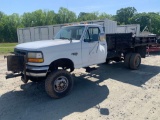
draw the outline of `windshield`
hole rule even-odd
[[[68,26],[70,27],[65,27],[60,30],[56,35],[54,38],[55,39],[61,39],[76,40],[80,40],[81,37],[83,33],[85,27],[83,26]]]

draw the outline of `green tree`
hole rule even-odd
[[[113,16],[105,13],[100,13],[98,17],[98,19],[103,19],[107,18],[111,20],[113,20]]]
[[[56,15],[54,11],[47,11],[37,10],[31,13],[24,13],[22,16],[22,24],[26,27],[41,26],[45,25],[49,25],[56,24]]]
[[[75,22],[77,18],[75,13],[71,11],[70,11],[66,8],[61,7],[58,12],[57,17],[57,22],[58,24],[67,23]]]
[[[31,19],[32,19],[31,24],[33,26],[41,26],[45,25],[46,19],[46,14],[42,12],[44,11],[41,10],[37,10],[31,13],[31,15],[32,16]]]
[[[120,10],[117,10],[115,18],[116,21],[118,21],[118,24],[130,24],[130,21],[133,16],[137,13],[137,10],[133,7],[129,7],[125,8],[121,8]]]
[[[33,17],[32,13],[27,12],[29,13],[24,13],[21,18],[21,21],[24,27],[30,27],[34,26],[33,21],[34,23],[34,15]]]
[[[159,13],[155,13],[151,12],[152,13],[139,13],[135,15],[131,18],[131,23],[134,24],[140,24],[140,28],[142,32],[146,26],[147,27],[149,31],[157,34],[160,34],[160,15]]]
[[[4,40],[4,36],[3,38],[4,34],[3,36],[4,28],[3,17],[6,15],[4,13],[0,11],[0,42],[3,42]]]
[[[51,25],[56,24],[56,13],[53,11],[46,11],[44,12],[45,16],[45,23],[43,24],[47,25]]]
[[[149,28],[148,24],[149,26],[149,22],[150,18],[148,14],[146,13],[139,13],[135,15],[131,18],[131,23],[134,24],[140,24],[140,28],[141,32],[147,25]]]
[[[78,16],[78,21],[85,21],[90,20],[94,20],[98,19],[99,12],[98,14],[98,12],[94,12],[90,13],[80,12]]]
[[[151,12],[153,13],[148,13],[150,17],[150,23],[149,27],[151,32],[157,34],[159,34],[160,36],[160,13],[155,13]]]
[[[19,19],[20,21],[19,15],[14,13],[14,14],[8,16],[4,16],[2,19],[3,25],[3,33],[2,31],[3,35],[4,42],[17,42],[17,33],[16,35],[17,31],[17,27],[18,27],[20,23]]]
[[[111,15],[104,13],[94,12],[90,13],[80,12],[78,16],[78,21],[82,21],[93,20],[99,20],[97,19],[101,20],[106,18],[111,19],[113,19],[112,15]]]

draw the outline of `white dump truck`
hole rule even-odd
[[[14,50],[14,55],[7,56],[7,65],[8,71],[12,71],[12,73],[6,75],[6,78],[10,78],[18,76],[21,76],[21,80],[25,83],[29,80],[34,81],[32,82],[37,82],[42,79],[45,79],[45,89],[47,93],[50,97],[57,98],[61,98],[67,95],[71,90],[73,86],[74,82],[72,77],[70,73],[75,69],[82,68],[86,68],[86,71],[89,72],[92,70],[89,66],[93,65],[107,62],[111,60],[120,61],[124,61],[125,65],[126,66],[131,69],[138,69],[140,65],[141,61],[141,57],[145,57],[146,51],[146,46],[149,44],[155,43],[157,37],[153,36],[141,37],[136,37],[131,34],[133,33],[115,34],[105,34],[101,25],[91,24],[77,24],[79,25],[74,25],[62,27],[58,33],[57,33],[53,39],[49,40],[36,41],[32,42],[24,43],[17,45]]]

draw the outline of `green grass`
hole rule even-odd
[[[19,43],[0,43],[0,54],[6,54],[14,51],[14,47]]]
[[[19,43],[0,43],[0,47],[14,47]]]

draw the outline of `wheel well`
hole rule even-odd
[[[56,70],[60,67],[63,69],[70,69],[70,71],[71,73],[74,69],[74,65],[72,61],[72,60],[65,58],[61,58],[63,59],[59,59],[52,62],[49,66],[49,70],[51,71]]]

